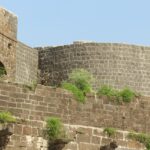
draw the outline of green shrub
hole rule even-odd
[[[27,85],[26,83],[24,86],[24,87],[32,91],[36,91],[35,90],[37,86],[37,81],[32,81],[32,83]]]
[[[106,85],[102,86],[98,91],[97,94],[101,96],[102,95],[104,95],[108,97],[109,99],[114,98],[118,103],[123,102],[128,103],[132,101],[136,95],[136,93],[130,89],[129,88],[125,88],[122,90],[121,91],[113,89],[112,87]]]
[[[77,100],[78,101],[84,103],[85,102],[85,98],[84,93],[73,84],[72,83],[64,82],[63,81],[62,86],[63,88],[69,91],[71,91]]]
[[[47,119],[46,122],[47,123],[46,126],[46,130],[47,138],[50,140],[55,140],[61,138],[65,136],[64,132],[64,128],[62,123],[59,118],[51,117]]]
[[[98,90],[97,94],[100,95],[104,95],[110,97],[110,98],[117,95],[117,91],[116,91],[110,86],[104,85]]]
[[[93,79],[92,75],[87,71],[83,69],[76,69],[72,71],[69,75],[69,82],[73,83],[75,86],[83,92],[86,93],[91,91],[92,89],[91,82],[92,84]]]
[[[87,71],[83,69],[77,69],[73,70],[69,75],[69,77],[68,81],[63,82],[62,85],[63,88],[72,92],[77,100],[80,102],[84,103],[85,101],[85,97],[87,93],[92,91],[92,87],[91,82],[92,84],[93,79],[92,75]]]
[[[3,124],[8,123],[12,123],[16,122],[16,119],[12,116],[10,112],[0,112],[0,123]]]
[[[135,95],[135,91],[134,93],[131,89],[128,88],[126,88],[122,90],[119,92],[120,97],[122,97],[122,100],[125,102],[130,102],[134,99]]]
[[[109,137],[114,136],[116,133],[116,129],[114,128],[108,127],[104,129],[104,134],[105,132],[108,136]]]
[[[133,139],[131,140],[135,140],[139,142],[144,144],[147,149],[148,150],[150,150],[150,135],[145,134],[143,133],[139,133],[131,132],[128,134],[128,138]]]

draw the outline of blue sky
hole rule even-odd
[[[18,39],[23,42],[33,47],[40,46],[44,46],[59,45],[68,44],[78,40],[84,40],[100,42],[106,42],[129,43],[141,45],[150,45],[150,0],[0,0],[0,6],[4,7],[9,10],[15,13],[18,17]]]

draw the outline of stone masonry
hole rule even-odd
[[[0,54],[0,61],[5,67],[7,74],[7,80],[13,82],[28,84],[33,82],[37,80],[38,64],[38,57],[37,50],[33,49],[18,41],[17,40],[17,17],[13,14],[2,8],[0,8]]]
[[[12,113],[17,118],[17,122],[11,126],[13,135],[11,135],[6,150],[47,150],[48,148],[47,140],[43,137],[43,129],[45,129],[45,119],[48,117],[57,117],[61,119],[64,124],[68,134],[68,137],[73,141],[66,145],[63,150],[99,150],[101,146],[109,143],[113,140],[116,140],[119,146],[117,150],[143,150],[146,148],[142,144],[128,139],[127,135],[129,131],[143,132],[144,133],[150,134],[150,119],[149,121],[150,112],[150,47],[139,46],[123,44],[107,43],[100,43],[76,42],[70,45],[51,47],[46,47],[32,48],[22,43],[17,40],[17,17],[8,11],[0,7],[0,65],[4,66],[6,70],[7,76],[5,79],[8,82],[0,82],[0,111],[7,111]],[[142,96],[138,96],[129,104],[124,104],[119,105],[112,101],[109,101],[107,97],[99,97],[91,93],[88,94],[84,105],[77,102],[72,94],[60,88],[56,88],[56,86],[60,86],[62,81],[67,79],[69,73],[76,68],[83,68],[89,71],[95,77],[94,89],[105,84],[110,85],[118,89],[123,88],[127,86],[131,88],[135,91],[140,92]],[[117,134],[113,137],[109,137],[102,132],[105,127],[113,127],[117,129]],[[29,88],[35,82],[39,83],[35,91],[31,91]],[[46,85],[53,85],[53,87],[45,86]]]
[[[9,79],[9,80],[13,81],[15,80],[15,76],[16,60],[16,55],[17,33],[17,17],[11,13],[2,8],[0,8],[0,61],[5,67],[7,71],[7,75]]]
[[[14,81],[18,83],[27,84],[31,85],[34,81],[42,84],[47,85],[59,86],[63,80],[67,79],[68,75],[73,69],[78,68],[83,68],[87,70],[92,73],[96,80],[93,86],[96,88],[105,84],[110,85],[118,89],[126,87],[129,87],[142,94],[146,96],[150,96],[150,68],[150,47],[139,46],[123,44],[107,43],[91,43],[75,42],[70,45],[52,47],[38,48],[32,48],[18,41],[17,40],[17,17],[11,13],[2,8],[0,10],[0,19],[2,20],[0,24],[0,62],[6,67],[8,81]]]
[[[47,117],[58,117],[62,120],[65,125],[69,138],[72,139],[72,142],[65,146],[64,150],[99,150],[100,146],[107,144],[112,140],[116,140],[119,146],[118,150],[144,150],[144,146],[137,142],[127,139],[127,131],[133,131],[146,133],[150,133],[150,122],[149,118],[150,110],[150,98],[140,97],[130,104],[126,104],[118,105],[110,101],[105,97],[96,97],[92,94],[87,95],[87,99],[85,104],[81,104],[76,101],[71,93],[62,89],[55,88],[39,85],[37,87],[35,91],[31,91],[27,88],[21,85],[17,85],[8,83],[0,83],[0,111],[8,111],[15,115],[18,119],[17,123],[13,125],[12,130],[13,135],[11,136],[9,144],[7,146],[6,150],[47,150],[47,141],[43,137],[43,130],[45,126],[45,121]],[[103,127],[113,127],[117,129],[117,134],[113,137],[109,138],[106,134],[103,133]]]
[[[55,47],[38,48],[39,52],[39,65],[41,80],[41,84],[52,85],[60,85],[63,80],[67,79],[67,75],[75,68],[83,68],[87,70],[93,74],[96,80],[94,85],[96,88],[100,86],[105,84],[110,85],[118,89],[126,87],[129,87],[145,95],[150,95],[150,77],[149,79],[150,73],[150,47],[146,47],[131,45],[122,44],[100,43],[75,43],[70,45]]]
[[[18,42],[16,52],[16,82],[18,83],[31,84],[36,81],[37,81],[38,69],[38,54],[37,50],[34,49],[20,42]]]

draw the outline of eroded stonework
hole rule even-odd
[[[17,17],[11,13],[2,8],[0,10],[0,20],[1,18],[0,27],[0,60],[4,65],[6,69],[7,73],[7,80],[19,83],[28,84],[30,85],[36,82],[46,85],[59,86],[63,80],[67,79],[68,75],[73,69],[78,68],[83,68],[87,70],[92,73],[95,79],[94,87],[97,88],[103,85],[110,85],[118,89],[126,87],[129,87],[138,92],[146,96],[150,96],[150,68],[150,47],[139,46],[123,44],[107,43],[101,43],[75,42],[70,45],[59,46],[53,47],[46,47],[32,48],[18,41],[17,40]]]
[[[0,110],[7,111],[11,112],[17,118],[17,122],[13,125],[12,130],[13,135],[12,135],[8,144],[5,150],[47,150],[48,145],[48,141],[44,139],[43,130],[45,130],[45,120],[49,117],[57,117],[61,119],[65,126],[67,132],[66,137],[72,141],[65,146],[63,150],[100,150],[100,146],[107,145],[114,140],[118,143],[118,150],[144,150],[144,145],[140,143],[133,140],[129,140],[128,136],[128,131],[135,131],[139,133],[143,133],[150,134],[150,121],[149,117],[150,111],[150,98],[142,97],[136,98],[136,100],[129,104],[117,105],[105,97],[99,97],[95,98],[93,94],[87,96],[85,104],[78,103],[74,98],[72,94],[67,91],[62,89],[54,88],[48,86],[38,85],[35,91],[31,91],[23,86],[7,83],[0,83]],[[111,127],[116,128],[117,131],[116,134],[110,137],[105,133],[103,132],[105,127]]]
[[[11,13],[6,10],[2,8],[0,8],[0,62],[5,66],[7,73],[8,78],[10,81],[14,81],[15,80],[15,76],[16,60],[16,50],[17,40],[16,42],[17,34],[17,17]]]

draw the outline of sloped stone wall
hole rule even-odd
[[[150,110],[150,98],[146,97],[140,97],[135,99],[132,103],[128,104],[117,105],[112,102],[108,101],[107,97],[97,97],[92,94],[87,95],[87,100],[85,104],[80,104],[74,99],[73,95],[62,89],[49,87],[38,85],[35,91],[31,91],[27,88],[21,85],[10,84],[4,83],[0,83],[0,111],[8,111],[17,117],[19,121],[13,126],[13,133],[14,133],[11,137],[10,142],[7,148],[9,150],[15,149],[17,150],[32,149],[43,150],[47,149],[47,141],[43,139],[43,129],[45,126],[45,119],[51,116],[60,118],[66,126],[70,135],[74,140],[64,148],[75,150],[82,150],[86,148],[90,150],[97,150],[102,144],[110,142],[110,139],[105,136],[102,132],[102,128],[109,127],[113,127],[119,129],[123,136],[121,139],[120,137],[116,140],[122,140],[119,143],[120,147],[128,147],[128,149],[133,148],[137,149],[137,145],[140,144],[132,141],[126,141],[125,134],[127,133],[122,131],[129,131],[134,130],[138,132],[150,133],[150,122],[149,118]],[[141,145],[138,149],[144,149]]]

